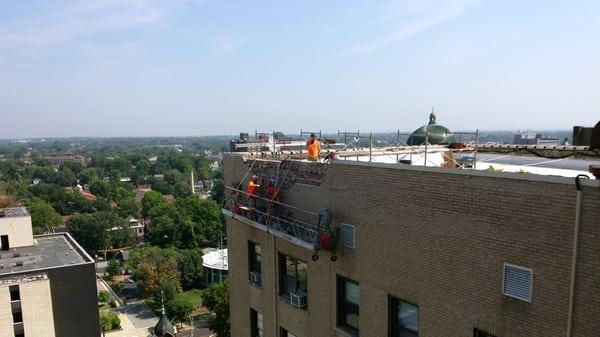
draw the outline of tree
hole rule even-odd
[[[102,310],[100,313],[100,324],[103,332],[106,331],[110,331],[121,328],[120,327],[120,320],[118,316],[115,312],[108,310]]]
[[[167,203],[163,196],[159,192],[155,191],[149,191],[144,194],[144,196],[141,201],[142,211],[142,217],[147,218],[152,210],[158,207],[165,206]]]
[[[202,261],[202,251],[198,248],[194,249],[184,250],[179,250],[180,256],[180,268],[182,287],[185,289],[189,289],[199,285],[202,279],[203,274]]]
[[[109,301],[110,299],[110,295],[108,291],[100,291],[100,292],[98,296],[98,301],[101,303],[105,303]]]
[[[211,192],[211,198],[220,205],[223,203],[223,199],[225,190],[225,185],[223,181],[223,180],[218,179],[220,180],[216,180],[213,186],[213,188]]]
[[[120,273],[120,269],[119,265],[117,261],[113,259],[111,259],[108,264],[106,271],[107,274],[112,278]]]
[[[134,277],[141,292],[144,297],[156,296],[160,300],[160,292],[161,288],[166,291],[174,290],[175,294],[181,291],[180,278],[178,263],[179,256],[177,252],[174,248],[168,248],[164,249],[157,247],[150,246],[132,250],[128,263],[133,272]]]
[[[77,241],[85,250],[91,254],[94,254],[101,249],[105,249],[108,244],[107,228],[106,223],[99,221],[98,216],[89,214],[74,214],[69,219],[67,223],[67,227],[70,233],[74,236]]]
[[[55,227],[57,227],[61,224],[62,220],[60,214],[56,212],[50,203],[39,198],[33,198],[29,203],[28,208],[31,215],[33,228],[35,233],[37,234],[41,233],[46,230],[50,230]]]
[[[92,254],[107,248],[119,248],[133,245],[135,240],[132,232],[125,220],[110,212],[98,212],[93,214],[73,214],[67,223],[68,230],[85,249]]]
[[[56,183],[62,186],[66,187],[75,185],[77,183],[77,179],[75,175],[68,166],[61,166],[61,167],[57,173],[56,178]]]
[[[165,308],[168,316],[176,323],[180,323],[186,321],[194,309],[194,306],[192,302],[189,298],[180,295],[176,295],[173,299],[166,303]]]
[[[211,330],[217,334],[217,337],[231,337],[230,328],[229,305],[228,285],[228,281],[220,284],[214,284],[210,287],[204,290],[202,294],[203,303],[210,311],[214,313],[214,317],[211,319],[210,326]]]

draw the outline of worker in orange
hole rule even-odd
[[[249,181],[247,185],[247,192],[248,202],[250,207],[255,207],[256,205],[256,197],[258,193],[258,190],[260,186],[257,182],[258,178],[256,175],[253,175],[251,179]]]
[[[276,183],[275,178],[271,178],[267,186],[266,191],[267,198],[270,200],[269,205],[271,205],[273,200],[277,200],[279,192],[279,190],[276,186]]]
[[[321,145],[319,140],[315,138],[315,137],[314,133],[311,133],[310,137],[306,144],[307,146],[308,155],[308,159],[312,161],[318,161],[320,152],[321,150]]]

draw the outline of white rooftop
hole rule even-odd
[[[227,249],[220,249],[222,250],[217,250],[206,253],[203,257],[203,267],[220,270],[228,270],[228,253]]]

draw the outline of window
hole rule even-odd
[[[338,296],[337,313],[337,323],[339,327],[349,332],[354,336],[358,336],[359,330],[359,315],[360,293],[359,284],[355,282],[338,276],[337,285]]]
[[[503,282],[503,294],[507,296],[527,302],[531,302],[533,277],[533,270],[530,268],[504,263]]]
[[[474,337],[497,337],[484,331],[476,328],[474,330]]]
[[[25,336],[24,332],[24,328],[23,323],[16,323],[13,325],[14,333],[15,337],[23,337]]]
[[[280,329],[280,337],[297,337],[297,336],[288,331],[282,327]]]
[[[417,337],[419,329],[419,307],[394,297],[390,297],[390,337]]]
[[[341,241],[343,246],[345,247],[354,249],[355,247],[355,227],[351,225],[346,224],[342,224],[340,225],[341,229]]]
[[[13,319],[13,323],[22,323],[23,321],[22,313],[20,312],[14,312],[12,313]]]
[[[250,310],[251,320],[251,337],[263,337],[264,332],[263,331],[263,315],[255,310],[251,308]]]
[[[251,282],[260,285],[261,283],[261,263],[262,259],[261,246],[250,241],[248,245],[249,267],[249,278]]]
[[[280,295],[284,297],[289,297],[291,293],[298,293],[306,295],[308,291],[307,286],[307,266],[306,262],[297,259],[286,255],[280,254],[279,258],[280,288]]]
[[[17,285],[12,285],[14,286],[9,286],[10,297],[11,301],[20,301],[20,295],[19,286]]]

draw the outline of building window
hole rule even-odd
[[[288,299],[299,307],[305,307],[307,304],[307,295],[308,291],[307,286],[307,266],[306,262],[297,259],[286,255],[280,254],[279,259],[280,287],[280,295]]]
[[[23,337],[25,336],[24,332],[24,328],[23,323],[16,323],[13,325],[14,335],[16,337]]]
[[[263,329],[263,315],[255,310],[251,308],[250,310],[251,320],[251,337],[263,337],[264,332]]]
[[[9,286],[10,297],[11,301],[20,301],[20,295],[19,286],[17,285],[11,285],[13,286]]]
[[[343,246],[345,247],[354,249],[355,247],[355,227],[351,225],[346,224],[342,224],[340,225],[341,231],[341,241]]]
[[[497,337],[489,333],[479,329],[475,328],[474,331],[474,337]]]
[[[337,326],[350,333],[354,336],[358,336],[359,330],[359,316],[360,294],[360,289],[358,283],[342,277],[338,276],[337,283],[338,302],[337,305]]]
[[[261,283],[261,267],[262,257],[261,246],[253,242],[249,242],[248,246],[249,258],[249,278],[251,282],[260,285]]]
[[[390,297],[390,337],[418,337],[419,333],[419,307],[394,297]]]
[[[14,312],[12,313],[13,319],[13,323],[23,323],[23,319],[22,314],[21,312]]]
[[[297,337],[297,336],[288,331],[282,327],[280,329],[280,337]]]

